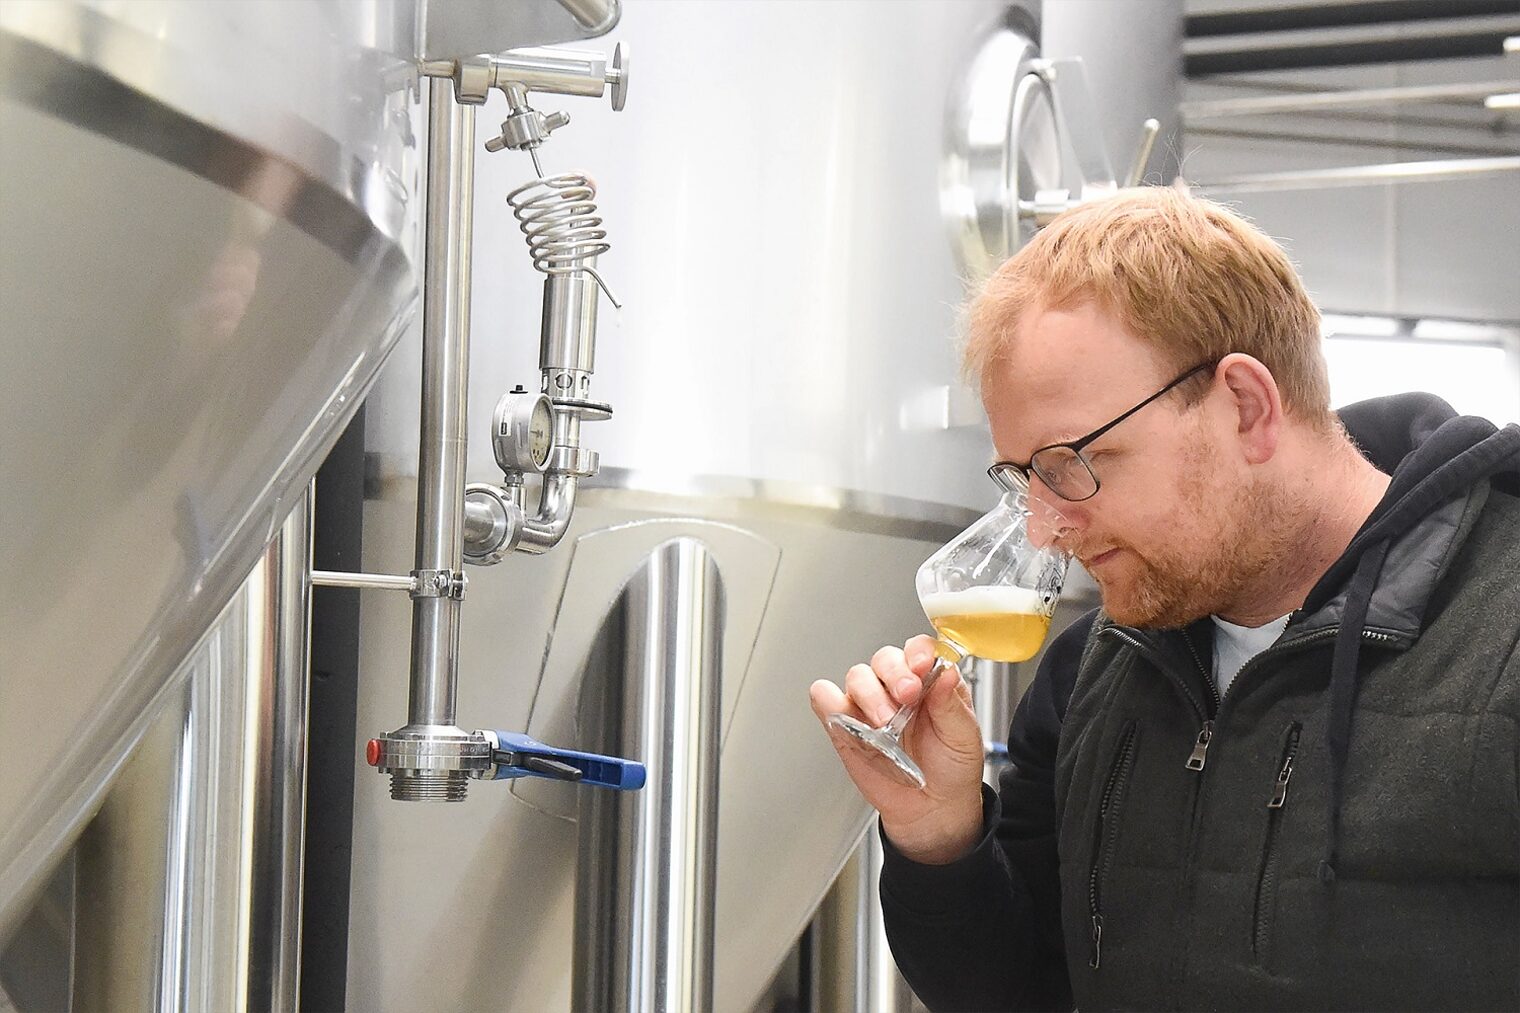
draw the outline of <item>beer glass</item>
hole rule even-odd
[[[1025,489],[1006,492],[996,507],[927,559],[917,571],[916,587],[920,602],[937,635],[936,660],[915,702],[901,708],[879,729],[841,712],[831,716],[828,723],[886,756],[905,777],[921,789],[925,784],[923,772],[901,744],[902,733],[943,669],[969,655],[995,661],[1020,662],[1034,657],[1045,639],[1071,557],[1054,544],[1068,526],[1062,515],[1046,504],[1032,505]]]

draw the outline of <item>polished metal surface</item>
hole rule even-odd
[[[1180,112],[1188,123],[1211,119],[1263,115],[1288,114],[1323,110],[1399,104],[1440,103],[1456,99],[1477,100],[1496,93],[1520,90],[1520,80],[1500,80],[1484,82],[1464,82],[1430,85],[1410,85],[1380,88],[1344,89],[1331,91],[1188,101],[1181,104]]]
[[[420,426],[415,541],[415,572],[458,573],[463,566],[464,482],[469,355],[474,161],[474,108],[455,102],[451,85],[441,79],[427,81],[429,103]],[[376,768],[391,775],[392,798],[413,801],[463,801],[471,764],[488,757],[489,749],[455,724],[461,602],[459,595],[412,595],[411,673],[406,726],[379,737],[380,753]]]
[[[504,618],[465,623],[461,640],[460,719],[520,730],[553,745],[602,751],[583,726],[582,698],[610,668],[596,663],[595,650],[607,610],[653,549],[675,537],[692,537],[707,545],[723,576],[726,595],[713,1010],[744,1009],[763,990],[867,824],[869,810],[843,775],[805,700],[812,679],[837,676],[876,647],[929,629],[911,589],[916,566],[959,527],[921,521],[911,537],[881,533],[858,514],[833,527],[824,508],[604,490],[581,501],[561,548],[536,560],[516,556],[471,577],[470,614]],[[427,1006],[447,991],[463,1005],[536,1013],[573,1009],[571,968],[580,789],[540,779],[473,787],[468,806],[425,808],[393,805],[373,778],[361,778],[355,804],[349,1000],[358,1008],[402,1011]],[[360,728],[372,727],[404,703],[405,602],[396,594],[363,597]],[[365,566],[384,570],[401,565],[411,518],[412,489],[397,481],[366,509]],[[505,909],[535,930],[506,949],[491,942],[489,928]],[[887,517],[883,530],[900,532],[898,519]],[[405,921],[405,935],[386,928]]]
[[[606,54],[598,50],[577,50],[562,48],[517,48],[490,58],[492,73],[491,86],[502,88],[516,84],[529,91],[596,97],[601,97],[609,87],[626,87],[627,78],[620,67],[620,60],[610,60]]]
[[[310,538],[309,502],[299,504],[188,662],[174,700],[140,743],[75,849],[79,918],[75,934],[71,1009],[295,1011],[299,978],[302,866],[304,827]]]
[[[619,0],[558,0],[561,4],[575,19],[583,27],[589,30],[608,31],[615,23],[620,14]]]
[[[426,60],[443,60],[528,46],[538,46],[577,41],[602,35],[615,26],[621,9],[618,0],[536,0],[532,2],[492,0],[447,0],[407,7],[415,20],[420,12],[422,38],[418,56]],[[583,20],[599,9],[608,9],[608,16],[589,25]]]
[[[68,1010],[73,989],[76,927],[80,912],[76,894],[75,855],[71,850],[55,871],[32,910],[14,931],[8,943],[0,947],[0,1013]]]
[[[603,465],[669,478],[710,475],[859,492],[984,510],[994,493],[982,474],[991,452],[985,435],[972,429],[934,432],[903,425],[902,410],[924,391],[958,383],[958,312],[965,294],[940,215],[938,135],[949,88],[983,26],[1002,16],[1002,2],[893,3],[887,18],[880,3],[671,2],[626,5],[619,27],[602,43],[627,42],[641,54],[636,97],[621,114],[601,102],[576,102],[573,123],[542,146],[546,175],[574,169],[596,179],[598,213],[616,244],[597,264],[626,308],[601,314],[596,355],[598,398],[617,406],[618,415],[594,434]],[[531,341],[541,327],[541,276],[523,269],[514,216],[501,197],[524,181],[524,161],[504,153],[479,160],[476,264],[493,282],[474,286],[477,327],[489,319],[496,339],[472,343],[472,433],[484,432],[496,399],[532,367]],[[416,435],[397,431],[400,416],[371,420],[384,474],[411,473],[404,456]],[[471,452],[471,479],[491,480],[490,448],[481,440]],[[915,52],[912,75],[881,53]],[[495,95],[482,111],[488,122],[507,106]],[[777,73],[774,54],[785,52],[787,71]],[[683,435],[680,455],[669,451],[676,433]],[[398,389],[416,381],[396,371]]]
[[[896,967],[887,942],[878,890],[883,850],[873,821],[821,904],[814,922],[816,998],[815,1013],[910,1013],[914,995]]]
[[[552,471],[544,476],[541,490],[539,510],[536,516],[524,518],[515,548],[528,554],[539,555],[558,545],[569,527],[573,513],[579,479],[573,474]]]
[[[584,719],[598,727],[590,733],[616,753],[641,757],[649,773],[646,787],[636,794],[583,792],[580,801],[573,1009],[658,1013],[712,1009],[723,637],[725,624],[724,581],[710,552],[700,540],[683,536],[658,546],[629,582],[615,608],[622,614],[602,629],[621,642],[592,648],[621,658],[621,673],[606,680]]]
[[[311,501],[309,494],[290,514],[246,586],[250,601],[245,682],[249,687],[241,746],[252,771],[243,782],[244,835],[249,844],[246,874],[240,870],[239,880],[248,883],[248,947],[246,955],[247,1009],[296,1012],[298,995],[305,824],[310,605],[309,573],[312,547]],[[216,799],[225,806],[231,793],[224,787]]]
[[[952,245],[962,269],[970,278],[984,278],[1034,234],[1033,223],[1020,222],[1017,213],[1018,202],[1034,200],[1036,193],[1060,183],[1060,152],[1048,86],[1034,70],[1039,53],[1032,19],[1013,7],[975,43],[975,49],[950,94],[944,119],[944,153],[942,167],[942,202]]]
[[[1351,166],[1326,169],[1295,170],[1225,176],[1192,185],[1206,195],[1303,190],[1384,185],[1470,178],[1476,176],[1520,171],[1520,156],[1499,156],[1486,158],[1450,159]]]
[[[13,574],[52,573],[47,595],[16,579],[0,592],[0,637],[8,654],[0,675],[0,733],[31,742],[0,784],[0,937],[5,935],[95,807],[136,741],[177,693],[175,670],[240,585],[366,391],[416,302],[406,177],[416,164],[401,114],[408,106],[405,78],[387,76],[404,35],[389,32],[385,4],[144,3],[5,3],[0,12],[0,313],[10,324],[0,349],[0,453],[14,479],[0,489],[0,564]],[[89,526],[75,524],[81,475],[109,493]]]
[[[311,583],[316,586],[322,586],[386,590],[396,590],[410,592],[416,590],[418,581],[415,576],[405,575],[375,574],[313,570],[311,574]]]

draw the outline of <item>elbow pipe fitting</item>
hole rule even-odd
[[[545,553],[559,543],[568,529],[573,512],[579,479],[577,475],[552,471],[545,474],[537,515],[529,517],[510,489],[484,483],[468,485],[465,493],[463,535],[465,562],[476,565],[495,565],[514,550],[534,555]],[[576,449],[578,453],[596,457],[592,452]]]
[[[579,478],[575,475],[552,472],[545,473],[541,494],[539,511],[536,517],[525,520],[520,529],[516,550],[531,554],[542,554],[553,548],[565,535],[573,512]]]

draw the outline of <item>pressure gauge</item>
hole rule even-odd
[[[519,386],[501,398],[493,415],[493,441],[496,460],[503,472],[540,473],[547,462],[553,443],[553,418],[551,401],[546,395],[529,393]]]

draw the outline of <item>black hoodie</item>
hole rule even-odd
[[[1359,448],[1393,479],[1384,498],[1292,617],[1277,644],[1247,664],[1220,702],[1201,659],[1211,656],[1212,623],[1206,618],[1182,631],[1143,631],[1118,626],[1096,611],[1054,641],[1014,719],[1000,792],[985,791],[985,838],[970,855],[948,866],[918,866],[887,846],[881,893],[894,955],[916,992],[937,1010],[1084,1008],[1520,1009],[1520,656],[1520,430],[1462,416],[1429,395],[1404,395],[1351,405],[1340,416]]]

